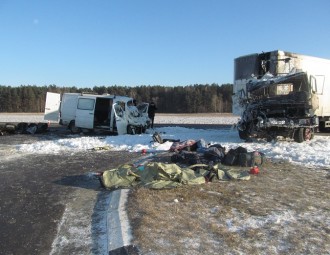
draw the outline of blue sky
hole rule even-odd
[[[237,0],[226,1],[216,0],[97,0],[93,1],[79,0],[0,0],[0,85],[16,86],[25,85],[48,85],[85,87],[118,85],[127,86],[149,85],[182,86],[193,84],[233,83],[233,59],[239,56],[278,49],[308,55],[330,59],[330,0],[297,0],[257,1]]]

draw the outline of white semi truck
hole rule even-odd
[[[142,103],[136,106],[134,99],[126,96],[106,95],[98,95],[75,93],[64,93],[63,95],[56,93],[47,92],[44,119],[50,121],[57,121],[59,124],[67,126],[73,133],[77,133],[83,131],[99,130],[108,131],[119,135],[130,134],[144,133],[150,125],[150,120],[148,116],[148,103]]]
[[[275,51],[265,52],[258,54],[252,54],[239,57],[234,60],[233,112],[236,116],[240,114],[241,118],[237,125],[239,135],[241,139],[248,140],[253,137],[260,138],[265,138],[270,141],[280,136],[286,138],[292,138],[297,142],[301,142],[312,139],[317,130],[326,130],[330,128],[330,60],[282,51],[277,50]]]

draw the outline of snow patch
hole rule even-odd
[[[265,153],[266,156],[277,160],[289,161],[295,164],[301,164],[310,167],[315,167],[330,168],[330,136],[316,136],[313,140],[302,143],[297,143],[289,141],[279,141],[271,143],[263,141],[257,141],[250,143],[243,142],[238,136],[238,132],[234,129],[227,128],[217,129],[202,129],[178,127],[161,127],[153,130],[148,130],[147,134],[135,135],[108,136],[94,137],[73,136],[63,139],[56,139],[45,141],[41,141],[29,144],[21,144],[17,145],[17,152],[22,153],[56,154],[61,153],[74,153],[78,151],[86,151],[98,147],[107,146],[116,151],[122,151],[139,152],[143,149],[154,151],[160,151],[169,150],[172,143],[168,142],[162,144],[154,143],[152,139],[152,134],[157,131],[164,139],[179,139],[182,141],[189,139],[199,140],[203,139],[207,142],[213,144],[219,143],[228,150],[240,146],[246,147],[250,151],[259,151]],[[155,123],[165,123],[169,124],[174,123],[190,124],[194,123],[203,124],[234,124],[238,118],[234,116],[222,117],[175,117],[175,115],[166,115],[164,116],[158,116]],[[1,114],[1,118],[5,117]]]

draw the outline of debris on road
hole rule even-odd
[[[16,134],[28,134],[43,133],[48,131],[48,128],[49,124],[40,122],[38,123],[31,123],[21,122],[17,124],[9,123],[0,123],[0,134],[1,136],[5,135]]]

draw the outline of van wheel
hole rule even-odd
[[[127,128],[127,133],[132,135],[136,134],[135,128],[133,126],[129,125]]]
[[[69,128],[72,134],[76,134],[81,133],[81,129],[75,126],[75,121],[71,121],[69,125]]]

